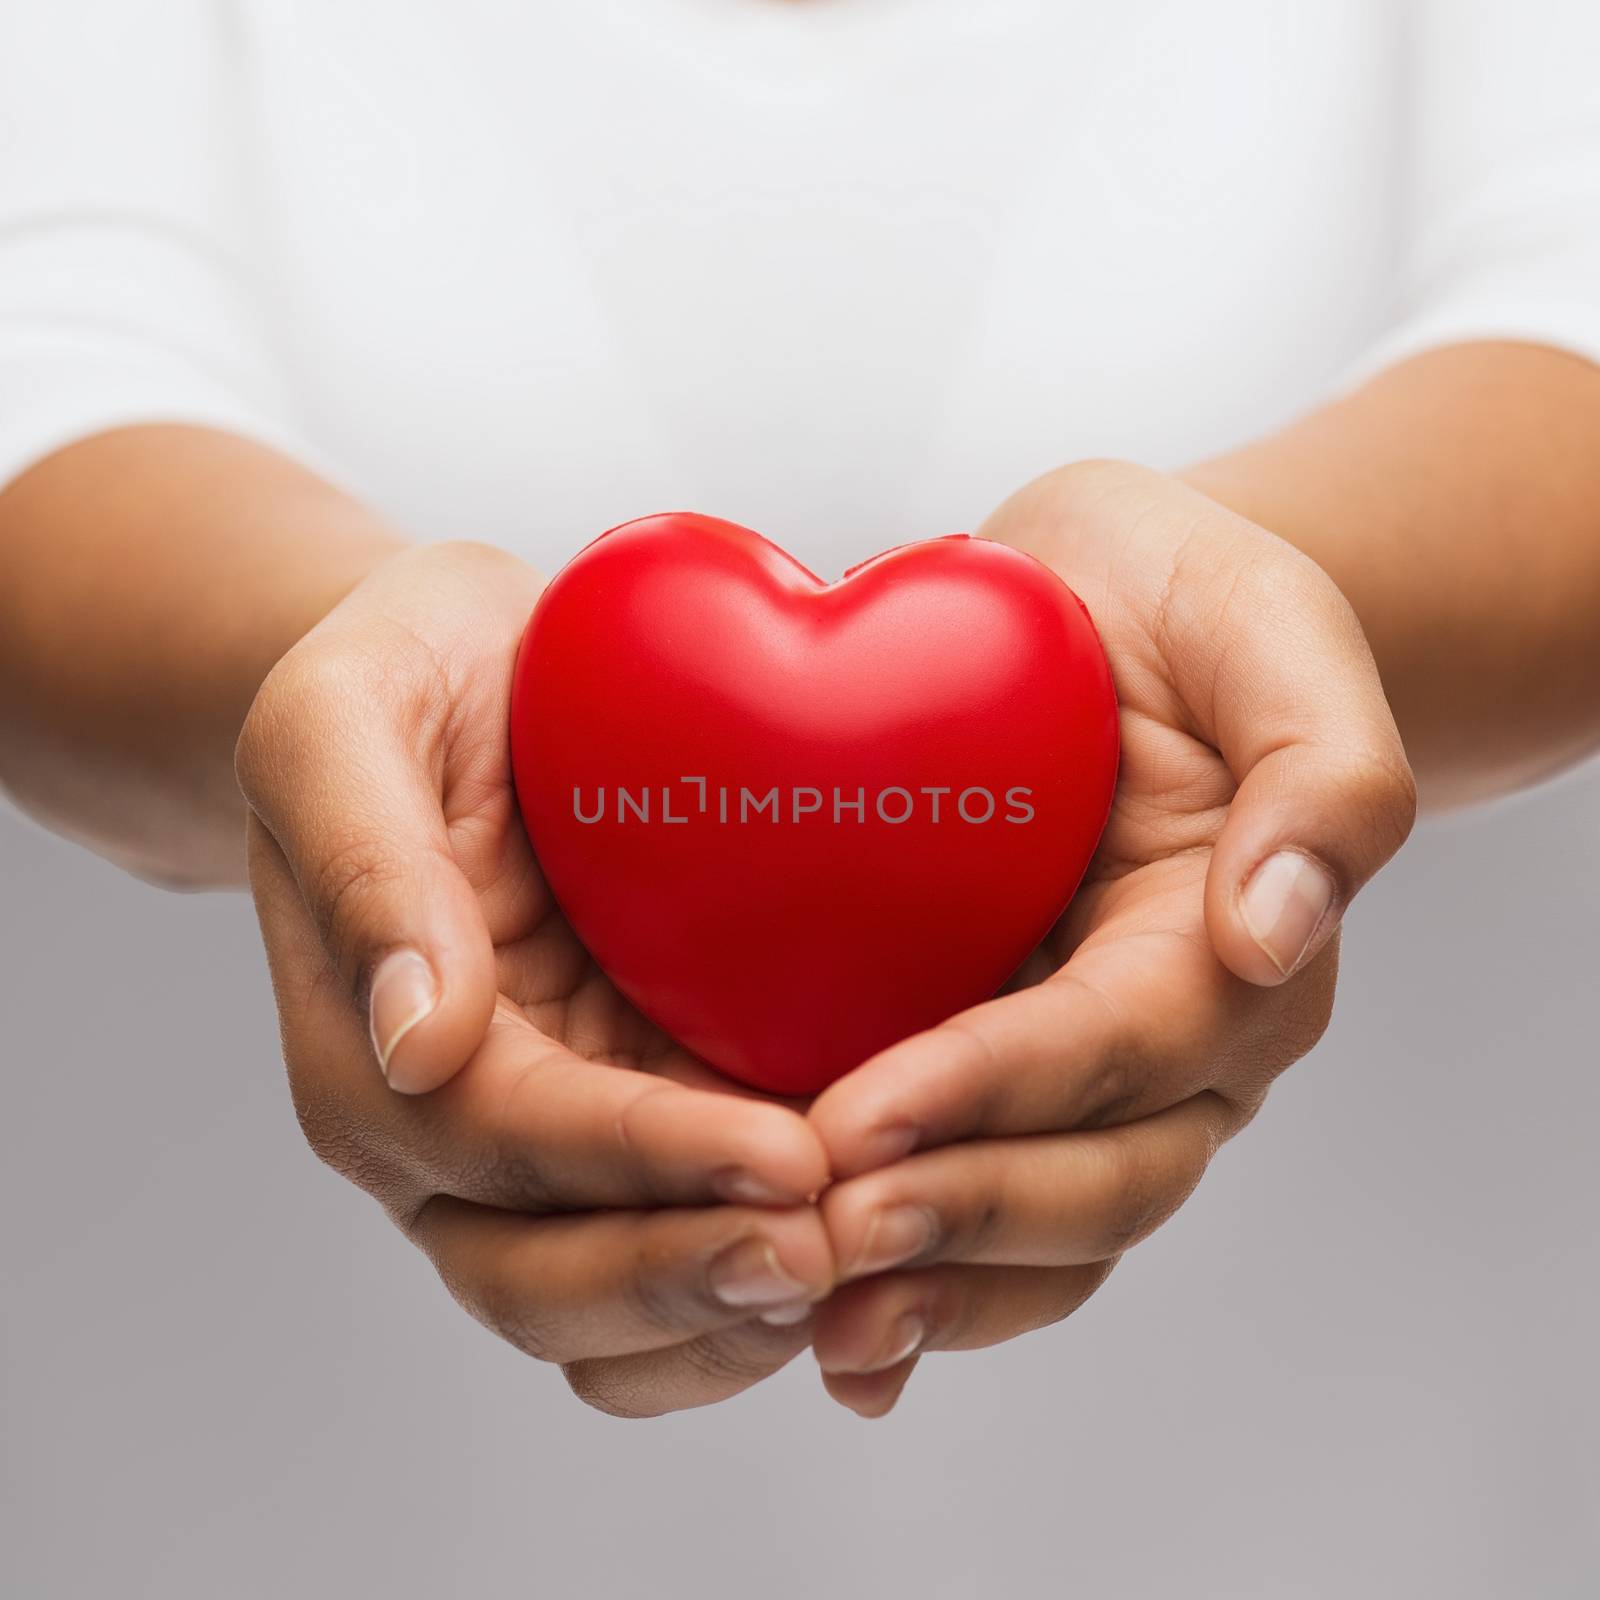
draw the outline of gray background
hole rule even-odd
[[[301,1143],[278,1067],[269,994],[248,904],[230,897],[178,898],[144,888],[11,816],[0,815],[0,960],[6,1099],[0,1122],[0,1237],[5,1259],[0,1588],[7,1597],[441,1595],[946,1596],[1581,1596],[1600,1589],[1597,1245],[1600,1101],[1592,1007],[1600,945],[1600,770],[1592,768],[1536,796],[1428,826],[1352,914],[1341,1008],[1325,1045],[1281,1083],[1259,1121],[1226,1151],[1191,1204],[1067,1324],[990,1353],[928,1358],[891,1421],[869,1426],[824,1401],[808,1356],[765,1387],[720,1408],[637,1425],[583,1410],[555,1372],[528,1363],[467,1321],[373,1204],[320,1168]]]

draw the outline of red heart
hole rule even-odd
[[[1083,603],[1041,563],[1009,547],[963,535],[894,548],[826,585],[768,540],[731,524],[684,513],[631,521],[592,542],[545,589],[518,656],[512,700],[513,760],[523,818],[551,889],[580,939],[621,992],[665,1031],[709,1063],[748,1084],[785,1093],[813,1093],[884,1047],[993,994],[1046,933],[1072,896],[1107,820],[1118,760],[1117,712],[1108,665]]]

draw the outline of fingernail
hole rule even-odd
[[[1333,903],[1336,885],[1323,867],[1296,851],[1280,851],[1261,862],[1249,879],[1240,897],[1240,915],[1249,933],[1279,972],[1288,977],[1301,965]]]
[[[861,1246],[845,1274],[852,1278],[890,1270],[924,1253],[933,1243],[937,1227],[935,1216],[927,1207],[915,1205],[899,1205],[881,1209],[872,1216]]]
[[[735,1308],[766,1307],[789,1304],[808,1295],[807,1286],[790,1275],[782,1266],[772,1245],[764,1240],[754,1238],[744,1240],[728,1248],[711,1263],[708,1274],[712,1292],[724,1305]]]
[[[781,1191],[742,1168],[727,1168],[712,1174],[711,1185],[720,1197],[733,1203],[755,1206],[792,1206],[802,1203],[804,1197]]]
[[[927,1336],[928,1330],[925,1320],[918,1313],[907,1313],[896,1322],[894,1339],[871,1367],[864,1369],[869,1373],[886,1369],[906,1360],[919,1349]]]
[[[372,982],[369,1003],[370,1033],[380,1066],[388,1079],[395,1049],[409,1033],[434,1010],[438,1000],[438,986],[430,965],[424,957],[414,950],[405,949],[391,953],[379,966]],[[404,1084],[392,1083],[393,1087],[405,1092]]]
[[[900,1123],[877,1129],[862,1142],[862,1157],[856,1169],[864,1172],[892,1164],[908,1155],[915,1148],[920,1136],[917,1129],[908,1124]]]
[[[908,1312],[899,1317],[893,1325],[889,1338],[885,1340],[878,1353],[868,1364],[848,1369],[829,1369],[863,1376],[885,1370],[907,1359],[920,1348],[928,1333],[927,1323],[918,1312]]]
[[[812,1313],[813,1305],[809,1300],[802,1300],[786,1306],[779,1306],[760,1314],[758,1320],[767,1325],[775,1327],[792,1327],[805,1320]]]

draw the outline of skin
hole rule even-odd
[[[1273,437],[1175,479],[1115,462],[1061,468],[1012,497],[981,530],[1047,560],[1086,599],[1106,639],[1122,706],[1125,769],[1111,824],[1083,892],[1009,993],[869,1061],[808,1106],[775,1103],[720,1080],[631,1012],[588,959],[550,901],[514,814],[502,734],[512,652],[541,580],[513,557],[472,544],[410,550],[340,491],[259,446],[193,428],[122,429],[61,450],[0,494],[9,583],[0,592],[0,781],[40,819],[154,881],[234,884],[248,871],[274,976],[294,1103],[317,1153],[377,1197],[472,1314],[531,1354],[558,1362],[582,1398],[618,1415],[650,1415],[736,1393],[811,1346],[833,1397],[867,1417],[890,1409],[922,1352],[986,1346],[1065,1317],[1189,1194],[1216,1149],[1254,1114],[1274,1076],[1313,1045],[1329,1017],[1343,908],[1406,837],[1416,796],[1458,803],[1535,781],[1600,743],[1600,451],[1600,370],[1549,349],[1479,344],[1420,356]],[[1289,949],[1245,914],[1261,863],[1288,856],[1332,896]]]
[[[836,1180],[821,1202],[845,1285],[822,1311],[814,1344],[830,1393],[866,1416],[887,1410],[921,1351],[984,1347],[1067,1315],[1101,1284],[1123,1251],[1155,1230],[1189,1195],[1217,1148],[1254,1116],[1275,1076],[1312,1047],[1326,1026],[1334,997],[1337,914],[1403,841],[1414,817],[1415,790],[1372,663],[1348,604],[1324,573],[1298,551],[1199,494],[1158,475],[1110,463],[1049,475],[1000,508],[983,531],[1044,559],[1086,600],[1115,668],[1121,713],[1123,764],[1111,819],[1081,891],[1012,992],[885,1052],[824,1092],[812,1110]],[[1335,901],[1285,979],[1241,923],[1240,890],[1260,863],[1284,848],[1322,864],[1337,887]],[[905,1155],[883,1165],[897,1129]]]
[[[378,1197],[470,1313],[527,1353],[559,1363],[580,1396],[616,1414],[672,1409],[722,1398],[776,1369],[807,1345],[804,1323],[761,1321],[804,1313],[834,1285],[833,1259],[819,1211],[807,1202],[829,1179],[821,1140],[798,1112],[744,1093],[699,1064],[626,1005],[588,957],[550,898],[518,818],[509,772],[509,666],[541,585],[527,565],[489,547],[446,544],[387,560],[282,659],[261,689],[238,742],[238,773],[252,808],[247,827],[250,875],[279,1003],[291,1088],[309,1140],[322,1158]],[[390,1088],[377,1070],[361,997],[395,949],[418,951],[441,980],[438,1004],[388,1059]]]

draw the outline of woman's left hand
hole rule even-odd
[[[1313,1046],[1329,1020],[1336,972],[1336,926],[1352,896],[1404,841],[1415,815],[1415,787],[1365,639],[1350,606],[1320,568],[1289,545],[1169,477],[1116,463],[1087,463],[1046,476],[1007,502],[981,531],[1045,560],[1084,598],[1103,636],[1121,700],[1122,772],[1110,822],[1078,897],[1009,993],[878,1055],[824,1093],[810,1111],[837,1176],[822,1205],[843,1285],[820,1310],[813,1346],[832,1396],[865,1416],[881,1415],[894,1404],[921,1352],[985,1347],[1066,1317],[1096,1290],[1124,1250],[1150,1233],[1188,1197],[1219,1145],[1252,1118],[1274,1077]]]

